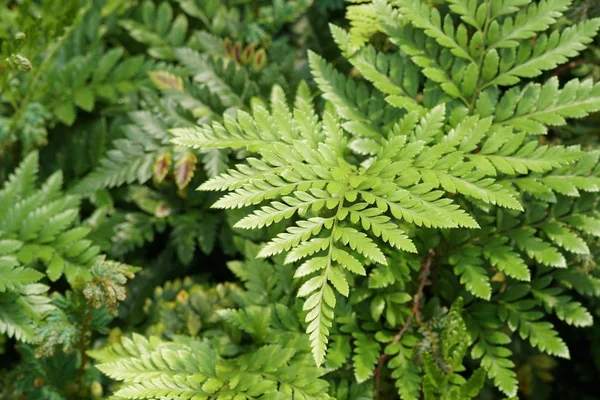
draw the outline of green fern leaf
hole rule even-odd
[[[426,4],[419,0],[411,0],[407,1],[396,1],[395,4],[399,6],[400,11],[409,18],[410,22],[415,26],[424,30],[427,35],[433,38],[442,46],[449,48],[452,53],[456,56],[467,60],[471,62],[475,62],[469,53],[467,30],[465,26],[460,24],[456,29],[451,18],[445,18],[442,22],[442,17],[437,9]]]
[[[115,140],[115,148],[107,152],[106,157],[100,161],[100,165],[73,188],[72,192],[78,194],[89,194],[99,189],[113,187],[132,182],[144,183],[151,179],[155,162],[159,157],[167,138],[166,127],[163,123],[148,112],[137,112],[129,115],[137,125],[129,125],[125,127],[126,138]]]
[[[512,331],[518,331],[521,338],[528,339],[529,343],[540,350],[549,354],[565,358],[570,358],[569,350],[566,345],[553,328],[552,324],[548,322],[540,321],[544,314],[534,309],[535,303],[533,300],[522,299],[522,292],[519,293],[518,286],[514,286],[511,291],[504,294],[506,300],[501,302],[499,310],[499,315],[501,320],[506,322]]]
[[[490,46],[494,48],[515,47],[519,46],[521,40],[530,38],[534,36],[536,32],[545,31],[550,25],[554,24],[557,20],[568,7],[572,0],[542,0],[538,3],[530,3],[526,9],[522,9],[514,18],[508,17],[502,24],[491,27],[495,32],[490,34]]]
[[[517,84],[521,78],[532,78],[540,75],[544,71],[552,70],[561,64],[567,62],[569,58],[576,57],[595,37],[600,27],[600,19],[593,19],[571,27],[566,28],[563,32],[554,31],[549,36],[541,35],[534,45],[522,43],[517,57],[511,57],[507,53],[515,50],[504,50],[500,52],[500,57],[506,59],[515,59],[515,65],[503,63],[502,70],[498,71],[498,66],[492,69],[491,73],[486,76],[487,83],[483,86],[498,85],[505,86]]]
[[[507,239],[499,239],[488,241],[483,249],[483,254],[485,258],[489,260],[492,266],[496,267],[510,277],[520,280],[529,281],[531,277],[529,269],[521,257],[508,246],[504,245],[507,241]]]
[[[464,284],[467,290],[475,296],[484,299],[489,300],[491,296],[492,290],[487,272],[482,266],[481,253],[481,249],[474,246],[466,246],[461,253],[451,256],[450,262],[454,267],[454,273],[461,276],[460,282]]]

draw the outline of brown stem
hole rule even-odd
[[[402,327],[392,340],[391,344],[397,344],[409,328],[414,317],[420,324],[421,318],[419,308],[427,278],[430,274],[432,261],[435,254],[434,249],[429,249],[427,258],[421,266],[419,286],[413,300],[413,303],[411,313],[406,320]],[[385,364],[390,356],[386,353],[382,353],[379,358],[375,372],[375,391],[374,396],[375,400],[380,400],[381,373]]]
[[[83,319],[82,324],[81,330],[79,338],[79,348],[81,359],[81,364],[78,370],[78,376],[80,380],[85,370],[85,365],[88,360],[87,349],[87,345],[86,334],[88,330],[88,326],[92,316],[93,307],[89,304]]]

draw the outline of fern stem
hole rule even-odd
[[[91,320],[93,308],[91,304],[88,304],[87,307],[86,312],[82,321],[82,325],[81,330],[79,337],[79,347],[81,363],[77,373],[79,381],[82,377],[85,370],[85,364],[88,362],[86,332],[87,334],[89,324]]]
[[[421,266],[419,285],[416,293],[414,297],[411,313],[406,320],[399,332],[394,337],[391,343],[394,345],[400,342],[400,341],[409,328],[414,317],[419,322],[421,322],[420,312],[419,309],[426,281],[430,274],[432,261],[435,255],[434,249],[428,249],[428,256]],[[375,372],[375,388],[374,399],[379,400],[381,392],[381,373],[385,364],[389,357],[385,352],[380,355]]]
[[[484,40],[487,38],[487,33],[492,20],[491,17],[491,6],[487,0],[486,1],[488,6],[487,11],[487,16],[483,26],[482,36]],[[487,86],[482,87],[478,85],[468,106],[469,108],[469,113],[472,113],[475,107],[476,102],[479,95]],[[482,73],[483,63],[485,59],[486,52],[490,49],[484,47],[481,52],[478,62],[478,69],[477,73],[479,74],[478,78],[478,83],[482,80]]]
[[[2,95],[7,88],[9,83],[11,82],[14,77],[10,71],[6,76],[6,78],[1,88],[0,89],[0,96],[2,96]],[[12,105],[12,98],[11,100],[10,99]]]

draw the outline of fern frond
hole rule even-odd
[[[148,112],[137,112],[130,115],[135,124],[127,125],[124,129],[126,138],[118,139],[114,142],[114,148],[108,151],[105,158],[100,161],[100,165],[73,188],[72,192],[78,194],[89,194],[99,189],[115,187],[127,183],[146,183],[152,176],[155,162],[159,157],[168,137],[166,133],[166,126],[158,119]]]
[[[540,276],[532,285],[531,292],[534,298],[547,312],[554,311],[559,319],[568,323],[568,324],[580,327],[589,326],[593,325],[593,318],[589,311],[579,302],[572,299],[572,297],[565,295],[563,289],[557,286],[550,286],[553,280],[553,276],[549,274],[542,277]]]
[[[149,47],[148,54],[159,59],[171,59],[174,57],[173,52],[173,48],[179,47],[183,46],[188,28],[188,21],[185,14],[179,14],[174,18],[172,6],[167,2],[163,2],[156,8],[153,2],[144,2],[143,22],[130,19],[119,20],[119,24],[137,41],[147,45]]]
[[[575,57],[581,53],[596,35],[600,26],[600,19],[589,20],[568,28],[561,32],[555,31],[548,35],[542,35],[536,40],[535,44],[523,43],[519,46],[518,52],[512,48],[500,51],[495,57],[504,61],[500,64],[498,60],[486,65],[487,72],[484,76],[486,82],[484,88],[492,85],[509,86],[518,83],[521,78],[532,78],[540,75],[544,71],[552,70],[561,64],[567,62],[569,58]]]
[[[454,273],[461,277],[460,282],[465,285],[466,289],[472,294],[477,297],[488,300],[491,298],[492,288],[489,279],[488,272],[483,268],[482,251],[475,246],[467,246],[458,254],[452,255],[449,260],[454,267]]]
[[[362,383],[372,376],[380,354],[380,345],[378,342],[374,341],[367,335],[360,331],[361,330],[356,326],[354,332],[352,332],[354,349],[355,355],[352,357],[354,372],[357,382]]]
[[[51,300],[46,294],[49,287],[42,284],[36,283],[22,286],[18,291],[10,293],[0,293],[0,334],[5,334],[18,340],[25,342],[33,342],[35,339],[34,335],[36,326],[48,312],[55,307],[51,304]]]
[[[303,108],[290,111],[280,89],[273,90],[271,110],[256,104],[252,114],[239,111],[237,120],[227,116],[223,124],[174,131],[176,143],[201,148],[244,147],[258,156],[210,180],[200,188],[207,190],[231,190],[212,207],[231,209],[267,203],[237,222],[236,227],[250,229],[265,227],[298,216],[297,222],[267,243],[259,253],[258,257],[269,257],[289,251],[285,262],[303,261],[296,271],[296,277],[307,279],[299,290],[299,296],[306,297],[307,322],[315,359],[319,363],[323,361],[335,303],[333,288],[346,297],[350,287],[342,270],[364,275],[365,269],[358,260],[363,257],[373,263],[386,265],[388,261],[375,238],[403,250],[413,252],[417,249],[398,222],[437,228],[479,227],[477,221],[445,194],[455,193],[494,205],[519,210],[523,208],[513,192],[487,176],[510,171],[501,162],[517,165],[515,171],[526,174],[532,171],[548,171],[570,165],[582,155],[577,151],[560,147],[552,148],[526,143],[524,135],[509,136],[505,129],[486,137],[492,119],[469,118],[445,134],[445,107],[439,106],[424,114],[410,113],[392,130],[388,139],[382,137],[378,130],[372,139],[375,156],[369,159],[368,168],[348,163],[340,144],[347,142],[330,108],[325,112],[322,125],[309,116],[305,95],[299,95],[296,102]],[[523,260],[503,241],[481,249],[474,247],[468,261],[454,260],[455,271],[473,294],[488,299],[492,296],[489,278],[479,258],[485,255],[492,265],[518,279],[529,280],[529,271]],[[336,90],[327,81],[323,81],[343,119],[355,118],[354,110],[333,94]],[[338,74],[317,57],[313,56],[313,66],[332,78]],[[492,171],[476,171],[478,164],[491,165]],[[302,134],[307,124],[322,131]],[[514,154],[523,159],[512,162],[504,159]],[[480,141],[484,141],[480,152],[473,154]],[[445,142],[433,144],[442,137]]]
[[[531,228],[525,228],[516,232],[514,237],[516,245],[531,258],[544,265],[556,267],[566,267],[566,261],[563,255],[555,248],[548,243],[537,237],[535,237],[536,230]]]
[[[404,400],[418,400],[420,396],[421,376],[420,378],[421,368],[414,360],[415,346],[417,342],[417,338],[413,335],[405,335],[399,343],[387,345],[385,351],[391,358],[388,365],[393,370],[391,375],[394,380],[399,396]]]
[[[589,81],[570,80],[563,88],[559,90],[557,78],[553,78],[543,85],[535,84],[529,84],[522,90],[518,88],[511,89],[502,96],[495,111],[495,123],[500,125],[511,126],[517,130],[532,134],[545,134],[548,126],[558,126],[566,124],[566,118],[581,118],[600,109],[600,86]]]
[[[99,248],[86,238],[90,229],[73,227],[78,213],[79,200],[75,197],[61,194],[62,174],[59,172],[49,177],[41,189],[31,192],[32,188],[24,188],[23,184],[32,185],[36,171],[37,156],[35,153],[23,162],[21,169],[17,170],[15,177],[29,171],[30,176],[23,176],[24,181],[17,183],[9,180],[0,193],[0,197],[14,196],[13,207],[0,214],[0,238],[15,239],[22,242],[19,252],[19,261],[25,264],[38,258],[46,264],[48,277],[54,281],[64,274],[72,282],[79,276],[87,276],[87,270],[99,253]]]
[[[572,0],[542,0],[538,3],[529,3],[528,7],[523,9],[514,17],[507,17],[502,23],[490,28],[492,31],[489,35],[490,41],[489,46],[492,48],[498,48],[515,47],[519,46],[521,40],[528,39],[534,36],[536,32],[545,31],[548,27],[556,22],[568,8]]]
[[[25,286],[39,281],[43,276],[43,274],[31,268],[19,267],[17,261],[8,257],[0,257],[0,294],[9,291],[20,291]],[[0,241],[0,246],[2,245],[4,241]]]
[[[502,321],[507,323],[510,329],[518,332],[522,339],[528,339],[529,343],[540,350],[549,354],[565,358],[570,358],[570,353],[564,341],[560,338],[550,322],[540,321],[544,314],[534,308],[534,303],[530,300],[514,298],[510,292],[503,295],[509,299],[500,302],[499,315]],[[517,291],[516,285],[512,290]]]
[[[448,16],[442,20],[440,13],[436,8],[424,3],[420,0],[403,0],[392,2],[397,5],[402,13],[409,19],[411,24],[424,30],[427,35],[433,38],[441,45],[449,49],[456,56],[471,62],[476,63],[469,53],[468,35],[467,28],[460,23],[456,28],[452,19]]]
[[[490,176],[499,174],[514,175],[533,173],[544,173],[562,167],[571,165],[582,157],[583,153],[575,149],[561,146],[541,146],[535,141],[528,140],[524,132],[511,134],[505,130],[498,130],[487,137],[476,154],[467,154],[467,157],[475,162],[478,168],[485,169]]]
[[[416,111],[423,114],[423,108],[416,100],[419,86],[418,85],[421,78],[418,69],[407,57],[403,57],[399,54],[389,54],[377,52],[372,46],[366,46],[357,53],[349,60],[361,73],[364,77],[368,80],[380,91],[386,95],[385,100],[389,103],[395,106],[401,106],[409,111]],[[339,29],[336,26],[331,29]]]
[[[344,128],[359,136],[377,138],[381,136],[378,125],[387,119],[390,111],[386,112],[386,103],[378,92],[369,90],[365,84],[358,83],[338,72],[321,57],[309,51],[309,61],[314,78],[319,87],[324,92],[323,97],[332,102],[336,107],[337,113],[348,122],[343,124]]]
[[[490,264],[511,277],[520,280],[529,281],[531,277],[530,271],[524,261],[510,246],[506,246],[507,238],[499,238],[497,239],[493,239],[486,243],[483,249],[483,254],[485,258],[489,260]]]
[[[34,152],[27,156],[9,177],[0,191],[0,215],[4,215],[13,204],[20,199],[29,196],[34,189],[38,171],[38,153]]]
[[[102,361],[98,368],[109,376],[124,383],[114,395],[118,397],[136,399],[152,399],[158,396],[166,399],[193,398],[199,399],[271,396],[276,395],[280,387],[288,387],[290,395],[312,400],[325,400],[331,398],[323,391],[327,384],[319,378],[322,372],[315,367],[306,364],[306,359],[294,348],[285,348],[280,345],[269,345],[258,348],[255,352],[227,360],[220,358],[217,353],[208,343],[189,339],[183,342],[163,342],[156,338],[147,340],[138,336],[132,340],[124,339],[123,343],[103,350],[90,352],[91,356]]]
[[[384,29],[389,36],[391,41],[401,48],[401,50],[409,56],[414,64],[421,68],[421,73],[432,82],[438,85],[447,94],[452,98],[459,98],[463,103],[467,104],[470,102],[464,96],[459,88],[463,78],[468,75],[468,80],[473,79],[473,75],[460,74],[455,81],[450,72],[444,67],[454,65],[457,59],[448,50],[442,51],[437,45],[431,45],[435,40],[428,37],[423,31],[416,29],[410,24],[405,22],[396,14],[392,13],[391,15],[385,17]],[[464,68],[466,65],[456,65]],[[444,63],[439,62],[443,59]]]
[[[8,296],[4,294],[0,294],[0,334],[6,335],[9,337],[13,337],[17,340],[24,342],[28,342],[33,340],[35,329],[32,318],[31,313],[27,307],[20,302],[14,302],[17,298],[14,296]]]
[[[259,89],[256,83],[250,79],[247,71],[242,68],[237,68],[234,62],[228,62],[223,59],[210,57],[205,54],[200,53],[186,47],[175,50],[175,56],[180,63],[190,71],[194,81],[202,86],[207,87],[211,93],[218,97],[225,107],[241,108],[252,96],[259,94]]]
[[[354,49],[359,49],[370,40],[372,36],[380,30],[377,14],[377,11],[373,4],[367,3],[365,4],[351,5],[346,8],[346,17],[349,21],[350,25],[349,38],[349,44]]]
[[[502,331],[497,330],[501,325],[500,321],[495,318],[488,319],[484,315],[496,315],[496,309],[492,306],[486,305],[478,309],[475,314],[476,319],[480,324],[485,320],[485,325],[480,327],[475,325],[470,328],[472,338],[476,340],[471,352],[471,356],[475,359],[481,359],[481,366],[487,370],[487,375],[502,392],[508,396],[515,396],[518,389],[518,383],[517,376],[514,370],[515,365],[510,358],[512,352],[504,346],[511,342],[511,338]]]

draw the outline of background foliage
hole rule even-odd
[[[600,107],[600,7],[593,0],[289,0],[17,0],[0,1],[0,395],[7,399],[472,399],[596,399],[600,367],[598,251],[600,166],[598,111]]]

